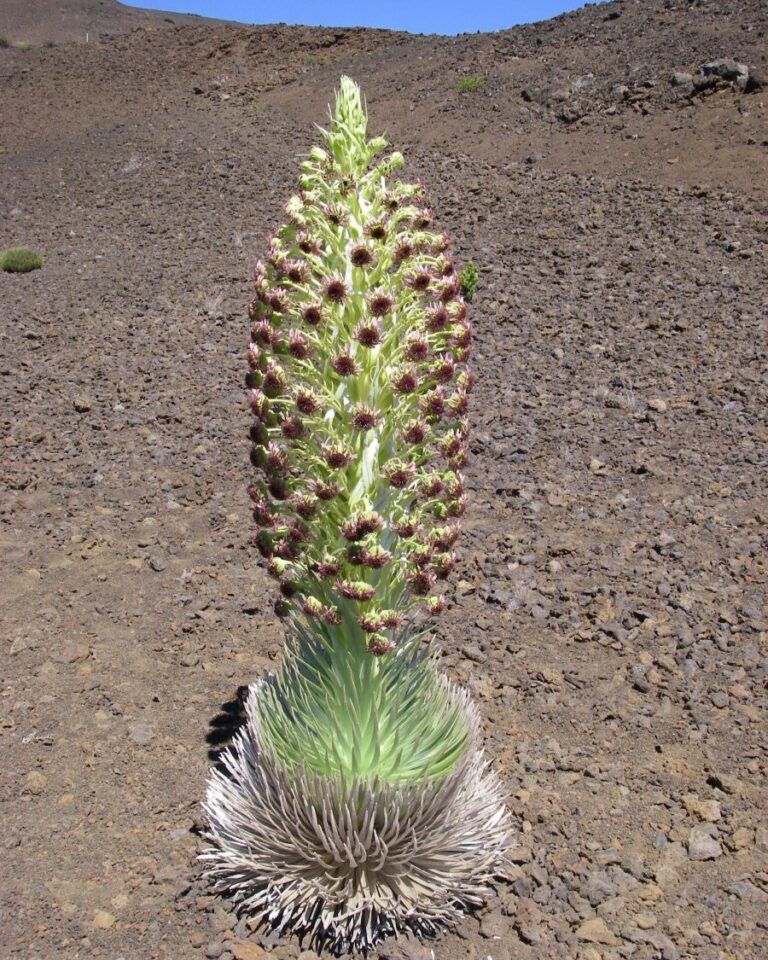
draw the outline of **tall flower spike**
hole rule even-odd
[[[432,215],[419,187],[392,178],[403,159],[398,152],[379,159],[386,141],[367,137],[367,117],[356,84],[343,76],[322,145],[313,149],[301,166],[301,192],[285,204],[290,221],[275,234],[268,259],[256,268],[252,342],[248,355],[254,471],[250,492],[259,533],[255,543],[279,583],[278,613],[286,618],[286,651],[278,672],[250,686],[246,723],[210,784],[205,810],[211,847],[203,856],[218,890],[229,893],[252,923],[303,936],[336,952],[371,949],[384,936],[406,930],[431,936],[481,901],[509,843],[509,819],[498,780],[482,756],[479,715],[465,693],[441,677],[425,631],[446,600],[432,589],[451,570],[464,500],[459,470],[466,456],[470,326],[444,235],[432,232]]]

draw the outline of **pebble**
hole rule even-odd
[[[715,822],[721,819],[721,806],[719,802],[715,800],[701,800],[694,794],[685,794],[682,798],[683,803],[687,811],[696,816],[701,820],[707,822]]]
[[[233,956],[234,960],[265,960],[269,956],[264,949],[256,943],[252,941],[235,940],[230,942],[229,949]]]
[[[92,408],[92,403],[91,399],[83,395],[81,395],[74,398],[73,403],[75,411],[80,413],[89,412]]]
[[[699,824],[691,829],[688,839],[688,855],[691,860],[700,861],[712,860],[721,856],[723,852],[722,847],[717,838],[717,830],[709,824]]]
[[[154,739],[155,733],[153,729],[149,724],[143,723],[132,724],[128,729],[129,739],[135,744],[141,746],[146,745]]]
[[[106,930],[111,928],[117,921],[116,917],[111,913],[101,910],[97,910],[94,914],[92,921],[92,926],[96,929]]]
[[[41,794],[47,783],[47,779],[45,775],[39,771],[35,770],[27,774],[26,779],[26,785],[27,789],[31,794],[36,796]]]
[[[487,939],[499,939],[507,936],[510,928],[510,923],[508,918],[497,912],[491,912],[483,917],[480,923],[479,931],[482,936]]]
[[[580,940],[593,943],[597,943],[609,945],[615,945],[620,942],[616,935],[610,930],[603,919],[599,917],[594,917],[583,922],[576,930],[576,935]]]

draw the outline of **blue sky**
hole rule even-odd
[[[419,33],[435,33],[448,34],[505,29],[516,24],[546,19],[584,5],[576,0],[441,0],[340,0],[132,0],[131,6],[181,13],[191,13],[250,23],[286,23],[312,25],[381,27]]]

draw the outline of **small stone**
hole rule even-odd
[[[477,663],[483,663],[488,659],[484,652],[475,644],[469,644],[462,646],[461,651],[465,658]]]
[[[668,408],[666,403],[663,399],[659,398],[651,398],[648,402],[648,407],[653,410],[659,413],[666,413]]]
[[[483,917],[480,923],[479,931],[482,936],[487,939],[500,939],[509,935],[509,920],[504,916],[498,913],[492,912]]]
[[[205,957],[211,960],[217,960],[226,951],[226,945],[222,942],[216,942],[209,945],[205,952]]]
[[[80,413],[89,412],[92,408],[92,401],[86,396],[82,395],[77,397],[73,400],[74,409]]]
[[[701,820],[707,822],[715,822],[721,819],[721,807],[718,801],[714,800],[700,800],[695,794],[685,794],[682,798],[683,803],[688,813],[696,816]]]
[[[723,851],[719,842],[716,838],[717,830],[710,824],[699,824],[691,829],[688,841],[688,855],[691,860],[702,861],[715,859],[722,855]]]
[[[97,910],[94,914],[92,921],[92,926],[96,929],[108,930],[116,923],[116,917],[110,913],[102,910]]]
[[[154,556],[150,558],[149,564],[151,569],[156,572],[160,572],[164,570],[167,565],[165,560],[162,557]]]
[[[264,949],[254,942],[238,940],[230,942],[229,949],[233,956],[234,960],[265,960],[268,956]]]
[[[27,789],[31,794],[36,796],[41,794],[47,782],[47,778],[39,771],[30,771],[26,778]]]
[[[579,939],[587,942],[604,944],[609,945],[617,945],[620,941],[607,926],[602,918],[598,917],[594,917],[583,922],[577,929],[576,934]]]
[[[212,913],[209,917],[209,922],[213,930],[220,934],[230,930],[236,925],[237,919],[235,915],[225,910],[221,907],[215,907]]]
[[[647,930],[652,928],[657,924],[657,919],[655,915],[649,912],[640,912],[635,917],[635,924],[642,930]]]
[[[740,827],[734,831],[731,840],[734,849],[739,850],[751,846],[754,841],[755,837],[754,831],[748,828]]]
[[[75,663],[87,659],[90,654],[90,648],[84,644],[68,644],[57,654],[51,658],[57,663]]]
[[[182,657],[180,661],[181,665],[185,667],[192,667],[196,666],[199,662],[200,658],[197,654],[193,652],[189,652]]]
[[[141,746],[148,744],[155,736],[154,730],[148,724],[142,723],[138,723],[129,727],[129,739],[135,744]]]
[[[710,699],[714,706],[720,709],[724,709],[728,704],[729,699],[727,693],[724,691],[715,691],[710,695]]]

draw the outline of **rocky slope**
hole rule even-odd
[[[431,947],[439,960],[527,958],[748,960],[765,956],[768,853],[765,776],[767,340],[765,6],[757,0],[624,0],[500,34],[442,38],[373,31],[171,24],[135,30],[126,10],[88,46],[25,33],[24,6],[4,3],[0,33],[33,48],[0,48],[0,247],[23,243],[41,251],[45,267],[27,275],[0,274],[2,641],[5,645],[0,722],[3,762],[2,955],[16,958],[299,957],[301,945],[254,934],[201,882],[194,862],[207,766],[238,723],[238,690],[280,657],[280,628],[271,611],[272,589],[249,542],[247,416],[242,387],[250,263],[262,250],[342,71],[358,79],[368,96],[372,129],[385,131],[429,189],[436,218],[453,235],[459,261],[475,260],[481,277],[473,308],[476,376],[469,509],[448,610],[439,625],[446,670],[469,684],[487,719],[487,747],[506,783],[520,836],[512,872],[486,910]],[[710,82],[700,66],[729,57],[750,68]],[[408,941],[383,945],[377,956],[427,958],[430,949]],[[462,76],[480,77],[480,90],[459,93]],[[70,15],[87,19],[89,3],[70,0]]]

